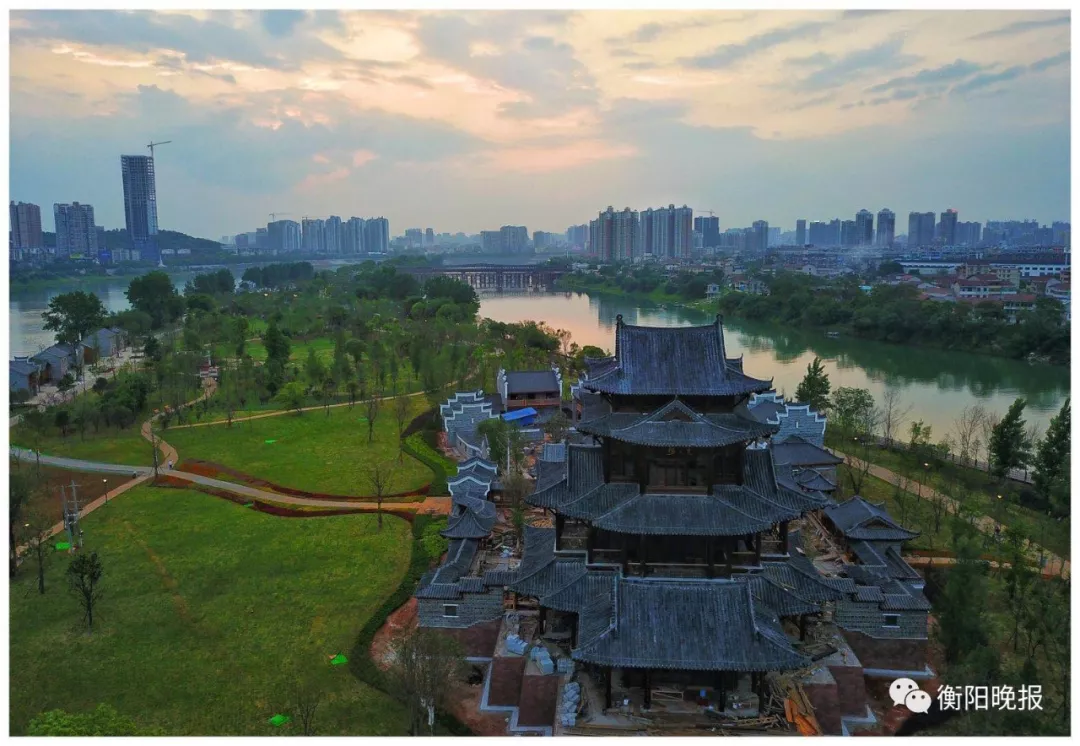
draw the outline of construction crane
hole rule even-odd
[[[714,211],[708,210],[701,210],[700,212],[708,214],[710,217],[714,217],[715,215]]]
[[[159,146],[165,144],[169,144],[173,141],[161,141],[159,142],[150,142],[147,147],[149,148],[151,154],[151,158],[155,157],[154,156],[154,147]]]
[[[273,212],[269,213],[270,216],[272,221],[276,221],[277,216],[280,215],[289,215],[292,213],[286,212]]]

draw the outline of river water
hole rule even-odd
[[[792,397],[814,356],[821,357],[834,389],[843,386],[867,388],[878,399],[887,387],[898,387],[906,404],[912,405],[912,417],[932,425],[936,439],[951,431],[954,421],[964,407],[976,402],[1002,415],[1016,397],[1028,399],[1027,419],[1045,429],[1049,419],[1060,407],[1069,390],[1069,369],[964,353],[906,347],[847,338],[829,339],[822,334],[774,325],[726,319],[725,338],[729,357],[744,355],[744,370],[754,377],[773,380],[776,389]],[[677,307],[665,307],[617,296],[593,296],[577,293],[482,295],[480,315],[504,322],[545,321],[554,328],[569,330],[575,343],[613,350],[616,315],[621,314],[627,324],[668,326],[711,324],[713,315]],[[53,296],[76,288],[96,292],[110,312],[128,308],[125,293],[130,277],[79,284],[65,283],[48,290],[13,291],[9,302],[10,354],[33,354],[53,342],[53,334],[42,329],[41,314]],[[194,272],[169,272],[179,289]],[[245,267],[234,267],[233,274],[240,277]]]
[[[964,353],[906,347],[849,338],[827,339],[823,333],[787,328],[773,324],[724,319],[725,338],[728,357],[744,356],[744,372],[759,379],[772,379],[776,389],[791,398],[815,356],[821,357],[834,391],[840,386],[867,388],[878,401],[888,386],[900,389],[902,401],[912,406],[910,417],[932,425],[935,440],[950,432],[962,408],[980,402],[987,410],[1003,414],[1017,397],[1027,398],[1026,419],[1044,429],[1069,393],[1069,369]],[[567,329],[579,346],[592,345],[613,351],[616,316],[622,313],[625,324],[676,326],[711,324],[716,316],[679,307],[663,307],[619,296],[554,293],[550,294],[482,296],[480,315],[503,322],[544,321],[555,329]]]

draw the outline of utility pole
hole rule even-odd
[[[64,486],[61,484],[62,501],[64,516],[64,522],[69,538],[69,543],[74,547],[82,548],[83,541],[82,536],[82,532],[79,528],[78,523],[80,509],[79,508],[77,493],[77,486],[72,479],[70,486],[71,492],[71,496],[69,500],[64,490]]]
[[[158,469],[159,465],[158,450],[156,443],[156,436],[153,427],[153,418],[149,422],[149,426],[151,437],[153,461],[154,473],[154,481],[157,482],[158,478]]]

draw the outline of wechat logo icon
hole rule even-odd
[[[914,680],[907,678],[901,678],[892,682],[889,688],[890,697],[895,705],[905,705],[912,713],[925,713],[929,711],[932,701],[931,695],[920,690]]]

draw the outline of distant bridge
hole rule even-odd
[[[411,274],[421,281],[429,277],[438,275],[450,277],[464,281],[476,290],[528,290],[553,289],[555,281],[571,270],[533,265],[515,265],[475,264],[456,266],[406,267],[398,269]]]

